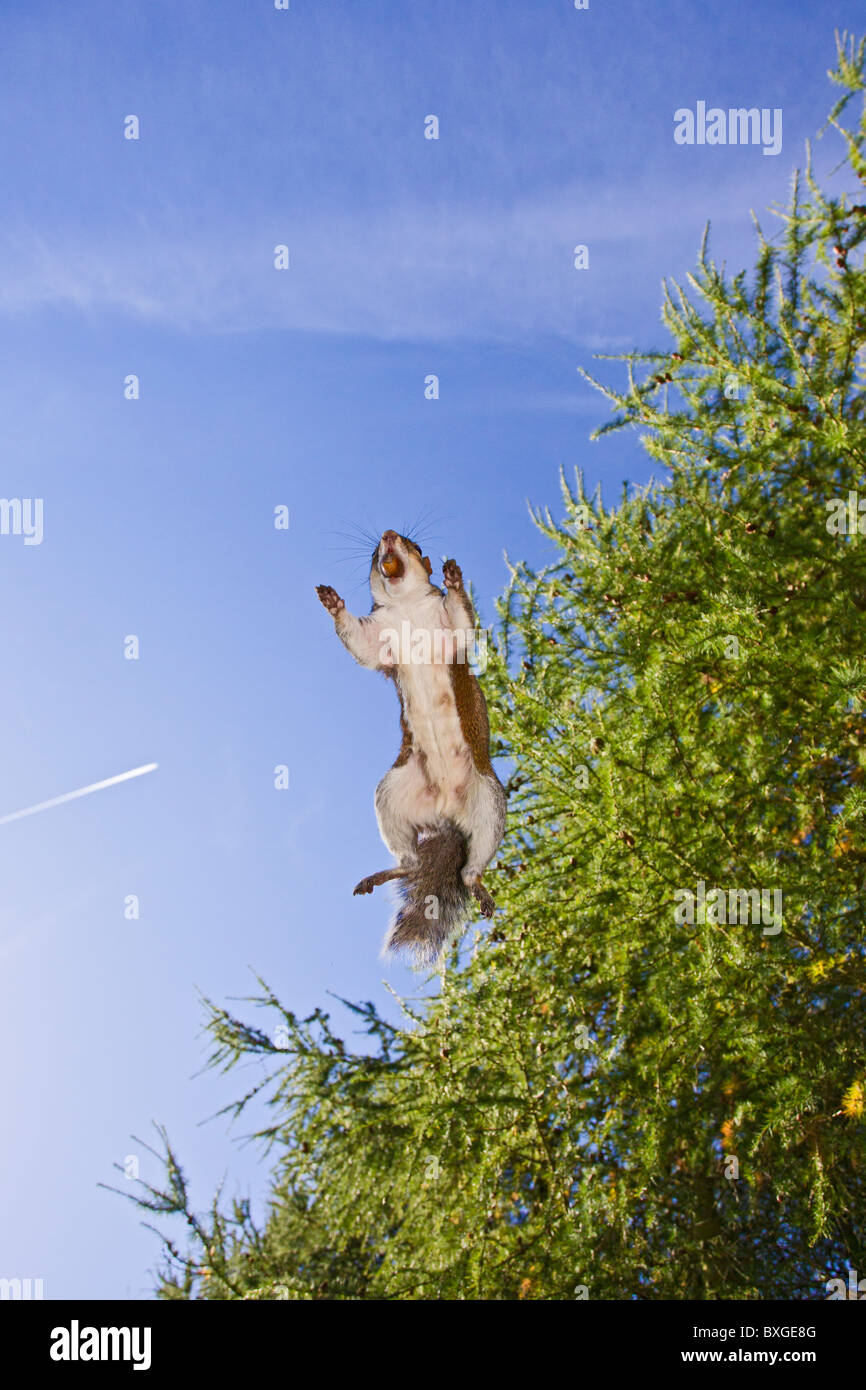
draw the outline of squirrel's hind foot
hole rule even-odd
[[[470,885],[472,894],[479,904],[481,912],[483,917],[488,918],[492,917],[496,905],[494,899],[483,885],[479,879]]]

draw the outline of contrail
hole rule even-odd
[[[158,763],[151,763],[70,792],[22,810],[0,817],[0,825],[14,821],[97,791],[148,773],[157,768]]]

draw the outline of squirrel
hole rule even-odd
[[[444,590],[432,582],[432,563],[413,540],[387,529],[372,553],[370,584],[373,606],[369,616],[358,618],[347,611],[343,600],[331,586],[317,585],[318,598],[333,618],[337,635],[360,665],[378,671],[394,682],[400,700],[402,741],[396,760],[376,788],[375,807],[381,837],[398,866],[375,873],[358,882],[353,894],[367,894],[388,881],[396,881],[401,904],[385,936],[382,953],[403,952],[418,966],[435,964],[464,929],[471,896],[477,900],[483,917],[490,918],[496,905],[481,878],[503,838],[506,816],[506,794],[490,762],[488,710],[480,685],[466,662],[466,640],[472,638],[477,619],[456,560],[446,560],[443,567]]]

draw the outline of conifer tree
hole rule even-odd
[[[687,288],[670,283],[663,302],[667,349],[628,355],[625,387],[601,385],[614,411],[599,433],[631,427],[662,472],[658,482],[625,490],[616,506],[562,477],[562,514],[533,513],[551,551],[543,569],[513,563],[485,679],[497,752],[511,762],[509,828],[495,878],[499,912],[452,957],[433,1000],[403,1002],[401,1023],[386,1022],[371,1004],[352,1005],[371,1045],[352,1051],[321,1010],[300,1020],[261,984],[262,1027],[207,1004],[212,1064],[227,1070],[247,1057],[267,1059],[272,1173],[267,1218],[257,1227],[245,1202],[192,1212],[181,1167],[164,1132],[165,1182],[136,1198],[148,1211],[185,1217],[188,1237],[167,1240],[160,1297],[335,1299],[825,1298],[827,1281],[866,1259],[864,912],[866,901],[866,431],[863,384],[866,343],[866,104],[852,127],[843,120],[848,103],[866,98],[863,43],[841,36],[832,78],[842,91],[827,124],[842,138],[846,163],[822,189],[809,167],[796,179],[776,237],[758,229],[755,273],[729,276],[711,260],[706,236]],[[781,892],[781,914],[747,924],[725,920],[725,902],[753,891]],[[229,1108],[239,1115],[258,1087]]]

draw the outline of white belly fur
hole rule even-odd
[[[397,674],[403,701],[404,715],[412,735],[415,754],[423,754],[424,763],[417,762],[417,777],[410,777],[406,792],[414,791],[424,822],[441,816],[462,823],[474,799],[478,776],[460,722],[447,661],[410,661],[399,662]],[[440,598],[433,605],[427,600],[422,611],[419,604],[412,614],[401,614],[409,619],[413,633],[425,628],[432,635],[435,629],[451,630]]]

